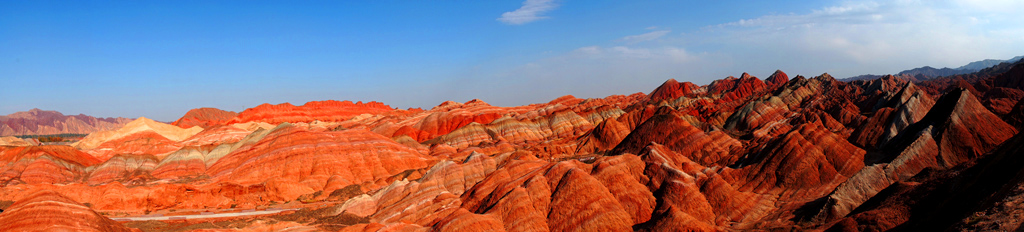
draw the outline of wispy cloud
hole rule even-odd
[[[971,61],[992,58],[1008,58],[1022,53],[1020,42],[1024,40],[1024,33],[1019,23],[1024,17],[1015,12],[1003,12],[1001,8],[1023,5],[1014,1],[972,1],[968,0],[928,1],[871,1],[849,2],[822,8],[803,14],[775,14],[740,20],[724,24],[710,26],[686,39],[691,41],[700,39],[709,44],[728,45],[725,52],[739,56],[761,55],[768,59],[751,66],[771,66],[818,71],[805,73],[813,75],[822,72],[847,76],[869,73],[883,74],[926,65],[940,67],[957,67]]]
[[[510,25],[519,25],[547,18],[549,17],[541,15],[558,7],[554,0],[527,0],[523,2],[523,6],[518,9],[517,10],[503,13],[497,20]]]
[[[980,10],[993,12],[1006,13],[1016,13],[1020,11],[1020,9],[1024,9],[1024,1],[1014,0],[955,0],[954,4],[958,6],[965,7],[975,10]]]
[[[534,61],[505,71],[493,74],[490,79],[499,82],[470,87],[463,82],[448,84],[448,86],[460,86],[454,92],[466,92],[473,96],[485,96],[489,103],[499,105],[515,105],[544,102],[566,94],[571,94],[579,98],[602,97],[617,94],[629,94],[637,92],[647,93],[669,78],[688,80],[709,76],[705,71],[714,68],[724,61],[714,54],[691,54],[682,48],[673,46],[655,47],[623,46],[586,46],[564,53]],[[526,95],[513,91],[494,91],[489,86],[504,86],[510,89],[528,89],[530,93]]]
[[[617,46],[607,48],[599,46],[589,46],[577,49],[561,59],[568,59],[572,58],[581,59],[598,59],[618,62],[628,60],[635,60],[639,61],[646,60],[653,60],[666,61],[669,63],[681,63],[693,60],[695,57],[685,51],[684,49],[670,46],[666,47],[652,48]]]
[[[660,30],[658,31],[654,31],[642,34],[626,36],[618,40],[631,44],[653,40],[660,38],[668,34],[671,30]]]
[[[647,33],[620,37],[615,42],[583,46],[492,74],[491,78],[512,89],[530,89],[529,97],[515,92],[491,91],[488,87],[495,83],[480,83],[478,87],[466,88],[463,81],[446,85],[470,96],[486,96],[492,104],[512,105],[547,101],[563,94],[572,94],[578,97],[601,97],[611,94],[626,94],[639,91],[646,93],[670,77],[703,85],[730,75],[746,72],[764,79],[778,68],[792,75],[814,76],[827,72],[839,78],[862,74],[883,74],[926,65],[958,67],[969,62],[989,58],[1004,59],[1024,54],[1024,29],[1019,22],[1024,21],[1024,15],[1012,11],[1001,13],[1015,6],[1016,1],[945,0],[941,1],[880,0],[874,1],[847,2],[804,12],[762,15],[682,33],[671,33],[667,28],[651,27]],[[659,43],[640,43],[653,40]]]

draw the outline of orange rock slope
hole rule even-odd
[[[264,104],[242,111],[227,123],[262,122],[272,123],[275,124],[285,122],[310,121],[316,120],[323,121],[342,121],[361,114],[373,114],[391,111],[391,107],[378,102],[361,103],[361,102],[353,103],[349,101],[337,101],[330,100],[326,101],[312,101],[300,106],[295,106],[289,103],[284,103],[276,105]],[[201,120],[209,123],[210,120],[219,120],[219,118],[213,117],[211,118],[202,118]]]
[[[194,126],[199,126],[205,128],[224,124],[238,115],[238,113],[231,111],[226,111],[215,108],[197,108],[189,111],[183,116],[170,124],[184,128],[190,128]]]
[[[52,191],[41,191],[34,193],[26,193],[26,196],[8,207],[0,216],[0,231],[37,231],[41,230],[50,231],[141,231],[130,229],[110,219],[98,214],[89,208]]]
[[[1010,154],[1019,151],[1024,65],[1018,65],[1006,72],[951,80],[933,79],[918,83],[892,76],[843,83],[826,74],[808,78],[777,71],[764,80],[745,73],[703,85],[669,80],[651,92],[592,99],[563,96],[549,102],[513,107],[494,106],[480,100],[445,102],[430,109],[397,110],[383,104],[330,101],[259,106],[237,113],[209,108],[194,109],[171,125],[142,118],[122,127],[92,134],[73,146],[33,146],[12,139],[0,148],[0,220],[13,231],[36,227],[43,222],[75,229],[120,230],[125,226],[149,230],[207,229],[216,230],[462,231],[678,231],[874,229],[931,230],[954,228],[1006,229],[1024,196],[1016,190],[1024,163]],[[148,214],[183,215],[163,222],[113,222],[101,215],[116,215],[121,221]],[[302,208],[273,215],[248,215],[267,209]],[[234,213],[238,215],[198,220],[180,218]],[[35,214],[42,219],[21,219]]]

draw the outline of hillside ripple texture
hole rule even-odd
[[[702,85],[670,79],[648,92],[586,99],[568,95],[543,103],[509,107],[494,106],[478,99],[462,102],[447,101],[429,109],[396,109],[379,102],[315,101],[296,106],[289,103],[260,105],[237,113],[213,108],[195,108],[169,124],[146,119],[98,119],[35,109],[0,117],[0,135],[79,133],[90,135],[70,145],[39,145],[36,140],[2,136],[0,146],[0,231],[64,230],[75,231],[687,231],[808,230],[851,231],[1019,230],[1024,218],[1024,158],[1020,157],[1024,123],[1024,62],[1004,72],[917,80],[898,76],[842,82],[825,73],[816,77],[792,76],[778,70],[764,80],[746,73]],[[149,215],[171,216],[169,221],[113,221],[114,215],[122,220]],[[273,215],[245,214],[268,209],[290,209]],[[189,217],[211,214],[228,216],[200,219]]]

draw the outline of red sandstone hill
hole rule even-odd
[[[231,111],[226,111],[215,108],[197,108],[189,111],[183,116],[170,124],[184,128],[190,128],[194,126],[199,126],[205,128],[224,124],[238,115],[238,113]]]
[[[0,214],[0,231],[38,231],[42,230],[49,231],[139,231],[138,229],[130,229],[112,220],[98,214],[94,211],[58,193],[51,191],[42,191],[34,193],[26,192],[24,197],[16,202]]]
[[[56,111],[46,111],[38,109],[33,109],[28,111],[15,113],[4,116],[0,116],[0,136],[19,135],[36,135],[59,134],[86,134],[98,131],[109,130],[119,128],[133,119],[121,118],[97,118],[89,116],[83,114],[66,116]]]
[[[118,230],[124,226],[146,230],[449,231],[629,231],[832,230],[1017,230],[1024,199],[1020,154],[1024,65],[1002,73],[978,75],[951,81],[940,78],[917,83],[892,76],[843,83],[826,74],[808,78],[777,71],[764,80],[745,73],[703,85],[669,80],[649,92],[585,99],[567,95],[548,102],[514,107],[497,107],[480,100],[442,103],[430,109],[397,110],[381,103],[311,102],[301,106],[263,104],[237,114],[210,108],[193,109],[171,126],[145,119],[93,135],[74,146],[0,146],[0,218],[15,230],[38,228],[42,221],[81,230]],[[118,223],[97,214],[132,216],[147,214],[183,215],[257,211],[269,208],[304,208],[275,215]]]
[[[313,101],[299,106],[295,106],[289,103],[284,103],[275,105],[267,104],[263,104],[253,108],[247,109],[241,112],[234,118],[228,121],[227,124],[250,122],[263,122],[275,124],[285,122],[298,122],[303,121],[308,122],[316,120],[323,121],[343,121],[358,115],[365,114],[377,114],[393,110],[390,106],[377,102],[371,102],[365,103],[359,102],[353,103],[350,101],[337,101],[329,100],[327,101]]]

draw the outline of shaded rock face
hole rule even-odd
[[[19,112],[4,116],[0,116],[0,136],[19,135],[37,135],[60,134],[87,134],[99,131],[116,129],[133,120],[126,118],[97,118],[85,115],[74,115],[68,116],[56,111],[46,111],[38,109],[33,109],[25,112]]]
[[[183,226],[249,230],[409,231],[603,231],[858,230],[936,230],[950,228],[1017,229],[1007,224],[1020,209],[1023,163],[1018,161],[1023,91],[1011,72],[991,76],[917,82],[894,76],[840,83],[827,74],[808,78],[777,71],[763,80],[745,73],[700,86],[670,79],[650,92],[585,99],[567,95],[542,103],[511,107],[494,106],[480,100],[442,103],[430,109],[395,110],[385,104],[331,101],[257,106],[237,114],[210,108],[194,109],[171,125],[142,118],[109,130],[92,133],[74,146],[35,146],[27,140],[5,138],[0,148],[0,216],[3,229],[22,230],[44,222],[71,223],[73,229],[124,230],[91,210],[118,215],[211,211],[239,211],[300,206],[308,209],[276,215],[212,220]],[[43,215],[41,219],[10,219],[26,215]],[[67,218],[53,212],[80,216]]]
[[[1024,101],[1018,101],[1007,115],[1003,116],[1007,123],[1015,127],[1019,131],[1024,129]]]
[[[956,89],[937,100],[934,108],[918,123],[913,127],[934,126],[933,135],[938,142],[940,155],[938,159],[939,163],[948,168],[977,157],[994,148],[1010,137],[1017,133],[1016,129],[1003,121],[997,116],[989,111],[966,89]]]
[[[878,86],[872,86],[877,88],[875,92],[881,94],[872,108],[876,109],[871,117],[860,127],[853,132],[851,141],[862,146],[872,148],[885,144],[903,130],[912,124],[920,121],[931,108],[935,105],[935,101],[923,91],[918,88],[915,84],[907,82],[903,84],[895,83],[881,83],[884,81],[879,81]],[[898,85],[904,86],[897,91],[882,91],[882,88],[890,88],[894,89]],[[884,93],[896,93],[894,94],[882,94]]]
[[[705,133],[682,118],[672,115],[657,115],[649,119],[634,130],[611,151],[612,154],[630,153],[637,154],[646,146],[653,142],[669,146],[675,151],[702,165],[709,166],[716,164],[722,166],[730,164],[736,161],[738,157],[732,154],[742,146],[741,142],[720,131]]]
[[[931,127],[930,127],[913,136],[911,142],[900,145],[896,148],[899,153],[891,162],[868,166],[862,169],[830,193],[824,205],[815,217],[816,221],[830,221],[844,216],[850,213],[857,207],[863,204],[882,191],[898,181],[906,181],[926,168],[937,168],[941,167],[937,160],[939,149],[932,136]]]
[[[853,175],[863,167],[863,157],[865,151],[851,144],[828,130],[819,123],[802,124],[785,135],[751,161],[756,163],[740,168],[736,174],[748,177],[746,183],[740,185],[740,189],[747,189],[757,192],[767,192],[775,187],[784,191],[796,191],[821,187],[832,188],[841,181]]]
[[[872,203],[854,211],[841,222],[833,225],[831,229],[865,229],[884,230],[893,229],[917,231],[950,229],[969,230],[1014,230],[1019,228],[1019,216],[1012,213],[1020,210],[1019,204],[1021,180],[1021,166],[1024,162],[1020,155],[1024,140],[1024,136],[1017,134],[985,156],[970,160],[954,168],[916,177],[906,184],[899,182],[885,189]]]

